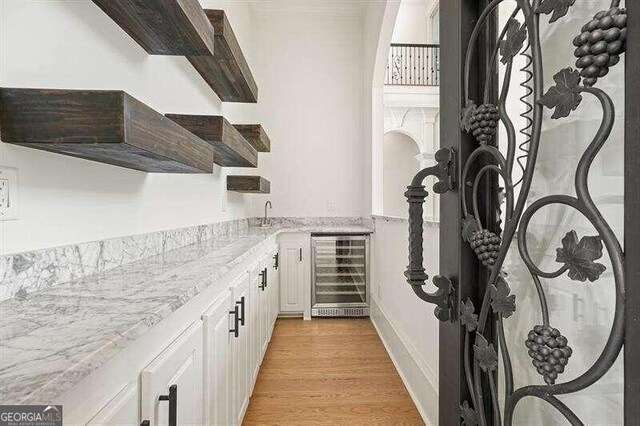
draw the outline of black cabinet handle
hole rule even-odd
[[[266,285],[265,284],[265,269],[262,269],[264,270],[260,272],[259,275],[261,278],[261,283],[257,287],[263,291],[264,291]]]
[[[264,270],[263,279],[263,286],[265,289],[268,285],[268,270],[265,266]]]
[[[233,333],[236,338],[239,336],[239,321],[240,323],[239,314],[239,307],[236,305],[234,308],[234,310],[229,312],[232,315],[234,315],[234,327],[229,330],[230,333]]]
[[[169,426],[177,426],[177,393],[178,389],[176,384],[169,386],[169,395],[159,395],[159,401],[169,401],[169,423],[168,421]]]
[[[279,266],[279,253],[277,253],[273,256],[274,260],[274,268],[277,270]]]
[[[302,261],[302,248],[299,248],[299,261]]]
[[[240,300],[235,303],[240,306],[240,312],[239,321],[242,326],[246,325],[245,324],[245,298],[243,295]]]

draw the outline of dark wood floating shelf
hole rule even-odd
[[[0,138],[5,142],[148,172],[177,173],[209,173],[213,172],[214,150],[211,145],[123,91],[25,89],[1,88],[0,93]]]
[[[241,125],[233,125],[247,141],[259,152],[270,152],[270,147],[271,143],[269,138],[264,130],[261,125],[257,124],[245,124]]]
[[[173,114],[166,114],[167,117],[212,145],[214,149],[214,153],[215,163],[227,167],[257,167],[258,161],[258,154],[255,148],[245,139],[241,133],[222,116],[183,115]]]
[[[220,10],[205,10],[206,15],[209,19],[215,31],[214,55],[187,56],[188,59],[205,80],[214,90],[222,101],[235,102],[256,103],[258,96],[258,88],[224,11]]]
[[[141,46],[150,54],[165,55],[214,55],[214,30],[198,0],[92,0],[101,9]]]
[[[227,177],[227,190],[244,193],[257,193],[270,194],[270,182],[267,180],[259,176],[247,176],[231,175]]]

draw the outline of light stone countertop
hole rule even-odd
[[[140,260],[96,274],[27,295],[23,300],[11,299],[0,302],[0,399],[2,404],[52,403],[150,329],[261,248],[269,237],[285,232],[349,233],[372,233],[374,229],[364,226],[275,226],[265,228],[253,227],[231,236],[215,238]]]

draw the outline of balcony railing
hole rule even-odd
[[[391,44],[386,73],[385,84],[390,85],[413,86],[439,86],[440,58],[439,45],[425,44]]]

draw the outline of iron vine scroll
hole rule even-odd
[[[482,103],[469,98],[469,77],[474,50],[482,30],[503,0],[492,0],[482,12],[471,35],[464,66],[464,90],[465,104],[461,114],[461,127],[474,136],[478,144],[464,165],[459,184],[463,206],[462,236],[489,272],[483,299],[478,311],[471,300],[462,301],[458,308],[461,324],[466,330],[464,340],[464,372],[471,399],[462,403],[460,413],[463,424],[486,426],[490,423],[511,426],[516,406],[526,396],[542,399],[552,406],[573,425],[584,425],[578,416],[556,396],[586,389],[604,376],[619,355],[624,341],[625,282],[623,253],[620,242],[592,199],[588,183],[589,171],[594,160],[610,136],[615,117],[614,103],[608,94],[595,86],[620,60],[626,49],[626,10],[620,7],[620,0],[613,0],[609,9],[600,11],[579,30],[573,41],[576,68],[563,68],[554,75],[554,84],[544,92],[542,49],[540,39],[540,18],[550,14],[549,23],[560,21],[574,5],[575,0],[519,0],[493,48],[486,75],[493,75],[499,59],[505,67],[497,105],[489,102],[493,81],[486,79]],[[608,253],[615,283],[615,312],[610,333],[602,351],[594,363],[581,376],[565,382],[559,380],[573,353],[569,339],[550,323],[549,310],[542,279],[553,279],[565,274],[573,281],[597,281],[606,267],[597,261],[603,256],[603,248]],[[575,196],[560,194],[547,195],[530,203],[529,196],[542,137],[544,107],[554,110],[552,119],[566,118],[578,108],[586,95],[596,100],[603,110],[600,127],[578,162],[574,177]],[[502,266],[516,234],[518,252],[529,272],[540,303],[541,321],[528,332],[524,348],[532,360],[533,367],[542,377],[544,384],[532,384],[514,390],[513,370],[505,336],[504,323],[516,310],[516,297],[512,293]],[[598,233],[593,236],[580,236],[574,229],[566,234],[556,252],[557,270],[543,271],[531,258],[527,244],[527,230],[534,214],[548,205],[563,205],[575,210],[585,218]],[[494,229],[481,221],[478,207],[479,183],[483,176],[496,173],[504,181],[504,229]],[[506,104],[515,58],[520,55],[524,57],[525,66],[519,70],[526,95],[522,97],[524,126],[518,131],[526,140],[517,146],[515,127],[507,111]],[[500,352],[505,381],[503,404],[499,401],[497,385],[498,351]],[[506,132],[506,156],[495,144],[494,137],[501,122]],[[480,157],[487,158],[489,163],[470,176],[474,164]],[[513,183],[515,165],[521,169],[522,178]],[[414,277],[409,271],[420,272],[411,261],[406,278]],[[487,331],[497,330],[497,340],[488,339]],[[416,245],[415,238],[422,238],[411,231],[410,245]],[[484,394],[483,380],[489,383],[489,394]],[[473,190],[470,199],[465,193]]]
[[[593,86],[617,64],[626,47],[626,10],[620,8],[620,0],[614,0],[608,10],[601,11],[582,27],[574,40],[577,71],[567,67],[554,74],[554,85],[544,93],[543,69],[539,22],[542,14],[551,14],[550,22],[555,22],[567,14],[576,0],[518,0],[511,17],[498,38],[489,67],[495,67],[498,53],[505,69],[498,105],[488,103],[492,81],[486,81],[483,104],[477,106],[468,97],[469,67],[479,32],[503,0],[494,0],[484,10],[472,34],[465,62],[465,106],[462,113],[461,126],[477,138],[479,146],[470,156],[462,172],[461,191],[466,191],[468,181],[473,189],[471,212],[463,199],[462,237],[472,246],[480,261],[491,271],[479,314],[470,299],[460,304],[461,322],[465,329],[465,375],[471,398],[460,407],[464,425],[488,425],[481,382],[485,376],[489,383],[492,418],[499,424],[511,425],[516,405],[525,396],[537,397],[551,404],[573,425],[583,424],[576,414],[556,396],[576,392],[594,384],[609,370],[620,352],[624,339],[624,256],[619,241],[591,198],[587,181],[591,164],[611,133],[614,121],[614,106],[610,96]],[[550,324],[549,311],[541,278],[552,279],[567,273],[571,280],[594,282],[606,268],[595,260],[603,256],[603,245],[610,257],[616,288],[615,316],[608,340],[598,359],[581,376],[566,382],[556,383],[569,361],[573,351],[562,332]],[[552,120],[567,117],[580,105],[585,94],[595,97],[601,104],[603,115],[599,130],[579,161],[575,174],[575,196],[559,194],[544,196],[526,207],[540,145],[543,107],[554,109]],[[525,344],[534,367],[544,380],[545,385],[531,385],[515,390],[510,356],[506,343],[503,320],[511,316],[516,309],[515,296],[511,294],[502,266],[517,230],[518,252],[529,271],[540,301],[542,322],[529,331]],[[598,232],[596,236],[580,236],[571,230],[562,240],[555,260],[562,265],[555,271],[542,271],[532,260],[527,247],[527,230],[534,213],[551,204],[561,204],[574,209],[584,216]],[[497,173],[504,181],[506,201],[502,235],[495,235],[480,222],[478,211],[478,183],[485,173]],[[520,99],[525,105],[526,128],[520,130],[527,140],[519,147],[525,154],[516,158],[516,131],[505,107],[516,55],[525,55],[527,65],[521,70],[526,80],[520,84],[531,95]],[[505,378],[505,396],[503,412],[498,399],[497,379],[498,357],[494,343],[501,353]],[[506,158],[492,142],[500,121],[508,135]],[[468,175],[472,165],[481,155],[490,158],[493,164],[482,167],[471,180]],[[496,325],[498,342],[490,343],[483,334],[491,325]],[[515,184],[511,181],[515,162],[522,168],[522,179]],[[515,187],[521,184],[516,198]],[[521,15],[525,22],[517,21]]]

